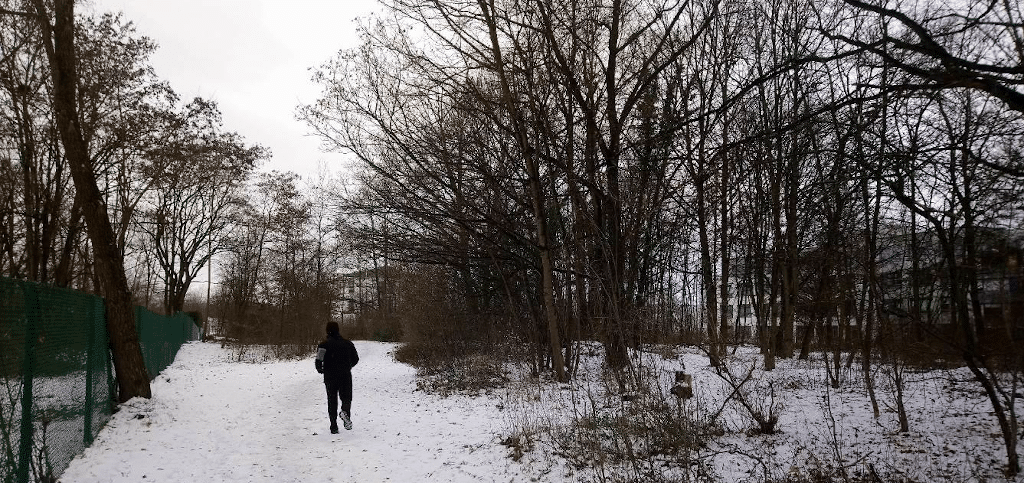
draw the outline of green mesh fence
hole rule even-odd
[[[111,414],[112,389],[103,302],[99,297],[68,290],[0,278],[0,390],[4,391],[0,397],[0,478],[4,482],[55,481],[72,459],[86,447]]]
[[[201,335],[199,326],[193,318],[182,312],[170,317],[157,314],[141,307],[136,307],[135,316],[142,350],[148,375],[153,378],[172,363],[180,347],[187,341],[199,339]]]
[[[106,331],[103,300],[93,295],[0,277],[0,483],[56,482],[72,459],[84,449],[108,420],[112,411],[115,392]],[[183,342],[199,338],[199,329],[189,316],[162,317],[138,307],[136,314],[144,356],[149,374],[153,377],[169,365]]]

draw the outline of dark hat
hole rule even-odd
[[[326,331],[328,335],[332,335],[336,336],[340,335],[340,330],[339,325],[336,321],[331,321],[326,324]]]

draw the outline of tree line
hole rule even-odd
[[[874,397],[871,364],[892,359],[897,366],[948,357],[968,366],[987,395],[1002,431],[1011,473],[1019,468],[1013,385],[1021,369],[1020,208],[1024,155],[1024,25],[1019,4],[1008,2],[895,4],[871,1],[735,0],[466,0],[444,1],[390,0],[382,15],[364,24],[361,47],[341,52],[314,74],[324,94],[299,112],[327,143],[358,158],[360,187],[342,197],[355,238],[395,267],[430,275],[440,317],[412,329],[437,339],[493,342],[509,335],[534,344],[534,366],[564,381],[575,371],[575,340],[598,340],[622,387],[634,376],[628,350],[646,343],[685,340],[702,343],[714,365],[747,336],[760,347],[768,370],[778,357],[807,357],[811,350],[825,350],[834,384],[840,384],[840,367],[860,361],[865,386]]]
[[[247,144],[239,135],[224,129],[216,103],[199,98],[184,102],[153,70],[147,59],[157,47],[155,41],[137,34],[132,24],[116,14],[75,14],[74,2],[8,1],[0,3],[0,114],[0,219],[0,275],[99,293],[107,299],[107,321],[121,401],[150,393],[135,329],[132,304],[143,304],[170,314],[183,309],[189,287],[212,255],[223,248],[233,214],[244,204],[244,180],[269,153],[260,146]]]

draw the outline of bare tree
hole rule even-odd
[[[886,2],[843,0],[845,4],[864,14],[876,16],[889,28],[882,30],[866,29],[847,35],[845,29],[833,31],[831,35],[847,43],[858,51],[876,58],[885,64],[910,74],[918,79],[918,83],[908,82],[893,87],[903,90],[936,90],[965,88],[982,92],[998,100],[1008,109],[1024,113],[1024,94],[1017,90],[1024,76],[1024,19],[1019,2],[1001,0],[964,4],[924,4],[919,7],[892,7]]]
[[[123,402],[135,397],[150,397],[151,393],[134,319],[134,311],[122,259],[101,193],[97,185],[92,162],[82,130],[77,91],[79,81],[75,45],[74,0],[56,0],[53,5],[54,24],[50,24],[51,14],[42,0],[33,0],[34,14],[40,30],[53,81],[54,91],[52,97],[57,126],[76,188],[76,196],[80,203],[95,257],[95,268],[101,291],[107,300],[106,308],[108,332],[119,389],[117,398]]]
[[[90,258],[77,256],[83,245],[81,205],[77,202],[66,158],[59,144],[52,107],[46,97],[51,88],[49,65],[38,60],[46,55],[38,36],[38,24],[33,16],[6,15],[2,56],[5,68],[0,83],[11,102],[1,111],[14,129],[2,135],[14,163],[2,168],[19,183],[7,191],[12,203],[18,195],[20,221],[9,229],[21,228],[17,235],[11,235],[20,252],[16,275],[68,287]],[[97,17],[80,17],[75,29],[80,82],[78,88],[81,124],[101,190],[106,195],[132,189],[134,184],[124,181],[127,170],[111,168],[111,159],[121,153],[132,153],[141,147],[140,136],[147,107],[164,89],[146,65],[147,57],[156,47],[150,40],[136,35],[133,26],[110,14]],[[121,215],[112,215],[122,223],[114,223],[120,246],[131,215],[130,210],[120,210]],[[113,214],[123,205],[105,198]]]
[[[1021,118],[1003,110],[997,104],[982,99],[970,90],[943,91],[939,97],[929,96],[913,111],[922,132],[910,138],[913,144],[888,148],[900,156],[888,156],[882,163],[866,166],[883,188],[883,195],[896,201],[929,226],[934,237],[945,276],[943,283],[949,309],[945,316],[957,330],[956,337],[936,335],[959,354],[987,395],[1001,429],[1007,453],[1008,472],[1019,472],[1019,460],[1016,452],[1017,428],[1010,416],[1014,404],[993,363],[993,346],[985,339],[986,316],[979,308],[977,272],[979,268],[978,251],[980,233],[993,225],[991,217],[1007,216],[1003,195],[1020,192],[1019,178],[1005,176],[1005,171],[993,167],[1014,162],[1013,156],[1003,150],[1003,143],[994,141],[1003,136],[1020,137]]]
[[[269,154],[259,146],[247,147],[237,134],[220,132],[220,114],[214,104],[196,98],[184,108],[172,132],[162,137],[162,144],[147,153],[161,169],[158,173],[153,173],[144,203],[146,216],[137,223],[140,230],[148,237],[159,267],[164,288],[164,310],[169,314],[182,310],[189,287],[201,268],[221,249],[230,214],[240,202],[240,186],[258,162]]]
[[[296,173],[273,172],[260,174],[250,182],[247,205],[232,214],[231,233],[226,241],[226,259],[222,267],[223,279],[219,292],[222,307],[221,320],[224,334],[246,343],[281,343],[281,335],[289,321],[283,320],[282,311],[297,288],[287,280],[293,273],[287,264],[295,259],[294,243],[303,235],[300,231],[307,216],[306,204],[298,190]]]

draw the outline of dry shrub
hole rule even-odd
[[[844,471],[832,465],[824,464],[817,460],[809,461],[803,468],[792,466],[789,472],[784,477],[766,480],[765,483],[913,483],[913,480],[903,478],[897,479],[888,479],[879,474],[873,466],[869,464],[859,469],[852,471]]]
[[[425,343],[405,343],[396,350],[394,359],[417,368],[417,389],[430,394],[437,394],[445,397],[453,394],[476,395],[489,392],[506,384],[509,380],[505,366],[507,359],[497,351],[478,344],[463,342],[451,342],[447,344]]]
[[[308,358],[314,354],[316,347],[316,343],[304,344],[258,344],[226,341],[221,344],[229,348],[232,360],[239,362],[256,363],[263,363]]]
[[[723,434],[722,428],[700,409],[701,405],[696,400],[682,401],[661,391],[656,385],[639,388],[625,402],[619,394],[587,394],[589,401],[574,408],[574,417],[568,424],[553,426],[548,429],[555,454],[563,458],[576,468],[592,475],[595,481],[609,482],[644,481],[684,481],[707,482],[718,481],[707,447],[713,439]]]
[[[528,431],[519,431],[501,440],[501,444],[509,448],[509,456],[512,460],[517,462],[521,460],[523,456],[534,448],[534,435]]]
[[[473,304],[461,294],[450,273],[439,267],[421,266],[403,273],[400,283],[403,297],[393,316],[401,330],[403,344],[396,350],[395,359],[413,366],[418,370],[418,389],[434,394],[481,394],[502,386],[508,381],[505,364],[524,350],[516,348],[516,338],[505,329],[513,325],[502,316],[491,313],[482,313],[479,304]]]
[[[727,386],[730,392],[724,402],[734,401],[742,410],[741,414],[745,415],[751,423],[748,434],[775,434],[778,430],[777,426],[781,412],[784,408],[782,394],[776,391],[775,375],[766,375],[761,371],[757,371],[757,363],[753,361],[749,362],[732,358],[722,358],[718,365],[714,367],[716,373]],[[724,403],[715,414],[715,419],[728,407]]]

